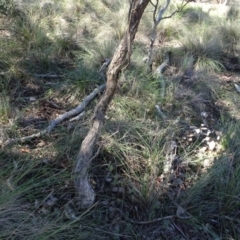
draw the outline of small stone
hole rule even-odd
[[[210,141],[210,137],[206,137],[204,140],[204,141],[209,142]],[[209,144],[209,143],[208,142],[208,144]]]
[[[37,208],[41,205],[39,200],[37,198],[34,203],[34,207]]]
[[[156,201],[155,204],[154,204],[156,209],[160,209],[161,207],[161,202],[160,201]]]
[[[196,134],[200,134],[201,133],[201,129],[196,129],[194,130]]]
[[[212,163],[211,159],[205,159],[203,162],[203,167],[206,168],[210,167]]]
[[[45,158],[47,159],[43,159],[42,162],[45,164],[49,164],[51,161],[52,160]]]
[[[203,153],[206,152],[207,148],[208,147],[203,146],[205,147],[200,148],[199,151],[199,152]]]
[[[110,204],[111,206],[115,206],[116,204],[116,202],[115,201],[111,201]]]
[[[51,207],[55,205],[58,200],[57,198],[51,195],[44,203],[47,207]]]
[[[107,200],[105,200],[101,202],[103,206],[104,204],[105,206],[109,204],[109,201]]]
[[[111,182],[113,179],[109,177],[105,177],[105,181],[107,182]]]
[[[41,140],[41,141],[37,143],[37,147],[42,147],[46,145],[45,141]]]
[[[30,102],[33,102],[37,100],[35,96],[34,98],[33,96],[29,98]]]
[[[119,189],[118,187],[113,187],[112,190],[112,192],[117,193]]]
[[[50,210],[44,207],[42,207],[41,210],[42,213],[46,215],[47,214],[51,211]]]
[[[123,187],[119,187],[118,192],[122,194],[126,193],[125,192],[125,189]]]
[[[206,112],[201,112],[201,116],[205,118],[209,117],[208,116],[208,113]]]
[[[175,178],[173,182],[174,187],[175,186],[179,186],[183,184],[183,183],[182,179],[178,178]]]
[[[213,141],[212,141],[208,143],[208,147],[210,151],[213,151],[215,149],[216,145],[217,144]]]

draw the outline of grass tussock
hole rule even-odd
[[[234,4],[225,15],[219,15],[215,5],[215,16],[202,7],[191,4],[170,19],[165,19],[159,24],[155,43],[153,68],[158,67],[164,60],[166,51],[172,52],[169,65],[160,77],[150,73],[142,59],[147,53],[149,41],[152,31],[152,5],[149,6],[142,19],[136,39],[132,47],[132,61],[128,68],[120,74],[119,88],[108,110],[104,128],[96,148],[97,153],[89,170],[91,183],[97,195],[95,204],[87,210],[79,210],[75,198],[72,171],[81,142],[89,129],[91,117],[99,96],[90,104],[83,118],[76,122],[63,122],[49,135],[0,149],[0,239],[211,239],[240,239],[239,206],[240,175],[239,158],[239,110],[240,106],[239,95],[232,83],[239,84],[239,9]],[[105,80],[98,72],[106,58],[111,58],[126,29],[129,3],[125,1],[108,1],[63,0],[59,1],[44,1],[34,4],[16,4],[12,1],[3,1],[0,5],[0,48],[0,147],[7,139],[32,134],[45,128],[51,120],[78,105],[81,100]],[[169,15],[180,6],[174,2],[167,11]]]

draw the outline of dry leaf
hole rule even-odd
[[[184,208],[182,208],[179,204],[177,208],[176,216],[180,218],[183,217],[184,217],[184,215],[186,212]]]
[[[6,183],[10,190],[13,191],[14,191],[14,188],[12,184],[11,183],[10,179],[7,179]]]
[[[212,159],[205,159],[203,162],[204,169],[205,168],[207,168],[211,166],[212,164]]]
[[[29,98],[30,102],[33,102],[37,100],[36,97],[33,96]]]
[[[30,153],[30,150],[27,148],[21,148],[20,151],[24,153]]]
[[[175,178],[173,182],[173,185],[177,187],[178,186],[182,185],[183,183],[182,179],[180,178]]]
[[[67,219],[74,220],[78,219],[77,218],[75,210],[68,204],[69,205],[66,205],[64,209],[64,213]]]
[[[46,145],[46,142],[42,140],[41,140],[37,143],[37,147],[42,147]]]
[[[57,198],[51,195],[50,196],[50,197],[46,199],[46,201],[44,203],[45,207],[51,207],[55,205],[58,200]]]
[[[113,187],[112,190],[112,192],[116,192],[114,193],[118,192],[118,187]]]

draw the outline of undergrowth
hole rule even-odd
[[[236,239],[240,238],[239,203],[239,156],[239,110],[240,106],[239,95],[234,87],[233,83],[239,84],[239,21],[238,6],[233,6],[227,15],[211,15],[199,6],[187,6],[185,10],[160,23],[156,40],[153,68],[161,64],[167,51],[171,52],[170,64],[161,77],[149,73],[142,59],[147,53],[152,24],[152,9],[150,4],[143,18],[134,44],[131,64],[120,76],[118,90],[108,110],[104,128],[96,148],[97,154],[89,171],[91,183],[97,195],[95,204],[87,210],[78,209],[75,199],[72,172],[80,145],[88,130],[93,110],[100,96],[95,99],[86,110],[84,117],[78,122],[64,122],[49,135],[0,150],[0,239],[214,239]],[[51,120],[74,107],[97,86],[106,81],[98,72],[106,58],[111,58],[127,27],[128,1],[87,1],[83,0],[61,1],[50,1],[18,5],[11,0],[0,3],[0,44],[1,48],[0,71],[0,146],[10,138],[25,136],[43,130]],[[169,9],[167,15],[177,9],[179,3],[174,3]]]

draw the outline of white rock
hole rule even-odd
[[[213,151],[215,149],[216,145],[217,144],[213,141],[209,142],[208,143],[208,147],[210,151]]]

